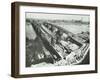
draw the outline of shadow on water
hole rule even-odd
[[[79,64],[90,64],[90,52],[89,50],[86,56],[82,62]]]

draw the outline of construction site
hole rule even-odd
[[[26,67],[34,67],[55,66],[61,66],[76,65],[89,64],[89,44],[90,46],[89,30],[86,30],[89,28],[89,24],[88,22],[76,21],[69,22],[63,21],[57,21],[56,19],[56,22],[51,20],[44,20],[30,19],[26,19]],[[80,28],[79,32],[77,26],[81,27],[86,26],[87,29],[82,31]],[[70,27],[73,28],[72,25],[72,24],[77,27],[74,27],[74,30],[70,29]],[[69,25],[66,25],[67,23]],[[65,28],[67,27],[68,29]],[[66,24],[64,24],[65,22]]]

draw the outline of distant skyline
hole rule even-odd
[[[91,21],[90,20],[90,16],[89,15],[75,14],[67,14],[67,12],[65,16],[65,14],[55,14],[51,13],[53,14],[47,13],[29,13],[31,12],[25,14],[26,18],[40,19],[44,19],[53,20],[58,20],[56,19],[61,20],[81,20],[87,22]]]

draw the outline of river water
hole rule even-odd
[[[88,31],[89,33],[89,25],[87,24],[78,24],[74,23],[76,24],[67,23],[65,24],[55,24],[65,29],[66,30],[67,30],[75,34],[83,32],[87,32]]]

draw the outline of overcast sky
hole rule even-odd
[[[52,20],[56,19],[65,20],[73,20],[71,19],[76,20],[81,20],[82,19],[84,21],[89,21],[90,19],[89,15],[81,15],[77,14],[79,15],[76,15],[72,14],[74,15],[70,14],[65,14],[67,15],[63,14],[55,14],[41,13],[26,13],[25,16],[26,14],[26,18],[31,18],[35,19],[33,18],[38,19],[48,19]]]

